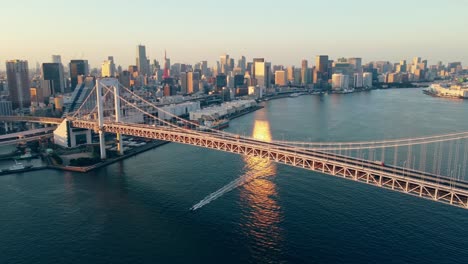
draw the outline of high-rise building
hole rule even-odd
[[[324,73],[328,72],[328,65],[329,59],[328,55],[318,55],[320,56],[316,56],[316,68],[318,72]]]
[[[65,81],[63,73],[63,68],[61,63],[43,63],[42,66],[42,79],[50,82],[50,86],[51,92],[54,95],[58,93],[64,93],[65,91]]]
[[[335,90],[345,90],[349,88],[349,77],[350,76],[339,73],[340,74],[333,74],[332,77],[332,88]]]
[[[309,83],[308,80],[308,72],[307,74],[308,68],[308,61],[304,59],[301,64],[301,79],[302,85],[305,85]]]
[[[227,85],[227,76],[223,74],[218,74],[216,77],[216,88],[219,92],[224,86],[225,88]]]
[[[234,76],[234,88],[243,88],[245,85],[246,87],[245,83],[245,79],[244,75],[240,74]]]
[[[179,76],[180,84],[181,93],[183,94],[187,94],[188,89],[187,72],[181,72]]]
[[[137,53],[136,64],[138,68],[139,73],[142,75],[150,75],[149,66],[149,62],[146,55],[146,47],[143,45],[138,45],[137,48]]]
[[[206,76],[210,75],[207,73],[209,73],[208,68],[208,62],[206,61],[202,61],[201,64],[201,71],[202,75]]]
[[[297,68],[294,68],[294,74],[293,72],[294,78],[293,83],[299,85],[301,84],[301,69]]]
[[[198,70],[196,71],[187,73],[187,85],[188,89],[187,93],[190,94],[191,94],[195,93],[199,91],[200,79],[200,70]]]
[[[275,72],[275,84],[279,86],[285,86],[287,83],[286,77],[286,72],[284,70],[280,70]]]
[[[238,64],[238,66],[237,67],[241,69],[241,73],[244,74],[246,70],[246,58],[247,57],[243,56],[239,59]]]
[[[0,115],[9,116],[13,115],[13,110],[12,103],[11,101],[1,100],[0,101]]]
[[[354,73],[353,78],[354,76],[353,81],[353,87],[356,88],[362,88],[363,86],[363,74],[361,73]]]
[[[373,80],[373,74],[368,72],[365,72],[363,75],[363,87],[366,88],[372,88],[373,84],[372,82]]]
[[[62,64],[61,57],[61,55],[52,55],[52,61],[53,63],[57,63]]]
[[[228,54],[225,54],[220,56],[219,67],[218,73],[222,73],[226,74],[230,71],[229,66],[230,59]]]
[[[314,73],[313,82],[319,86],[320,88],[325,83],[327,83],[329,78],[330,78],[330,64],[328,55],[318,55],[320,56],[316,56],[316,65]]]
[[[294,82],[294,66],[291,66],[287,68],[287,80],[292,83]]]
[[[115,65],[112,58],[112,60],[107,60],[102,63],[101,74],[102,77],[115,77],[116,73],[115,72]]]
[[[187,83],[187,93],[190,94],[194,93],[194,72],[188,72],[186,73]]]
[[[129,71],[122,71],[122,73],[120,73],[118,79],[120,84],[127,88],[130,88],[131,74]]]
[[[20,109],[29,108],[31,104],[30,97],[30,84],[29,75],[28,62],[21,60],[11,60],[6,62],[7,77],[9,92],[10,99],[12,103],[13,109]]]
[[[348,57],[347,62],[352,65],[353,68],[355,73],[361,73],[363,72],[362,63],[362,58],[349,58]]]
[[[71,60],[69,67],[71,82],[71,88],[72,92],[75,89],[79,82],[79,78],[78,77],[83,75],[85,76],[89,74],[88,61],[86,60]]]
[[[262,59],[264,61],[255,61],[254,64],[254,77],[258,85],[261,87],[269,88],[270,86],[271,76],[271,63],[266,62]]]
[[[170,62],[170,58],[167,58],[167,53],[165,50],[164,60],[164,64],[163,79],[167,79],[170,78],[171,74],[170,73],[171,64]]]
[[[265,62],[264,58],[255,58],[254,57],[253,62],[251,66],[251,76],[254,80],[256,76],[255,75],[256,73],[255,68],[255,64],[258,62]]]
[[[398,64],[396,68],[396,72],[403,72],[403,73],[407,72],[408,69],[407,68],[406,60],[401,60],[399,64]]]

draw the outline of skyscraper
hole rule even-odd
[[[264,58],[254,58],[253,61],[251,68],[251,77],[255,79],[256,76],[254,75],[256,74],[255,65],[257,62],[265,62]]]
[[[180,75],[180,79],[181,93],[183,94],[187,94],[188,88],[188,82],[187,73],[185,72],[181,72]]]
[[[102,77],[115,77],[115,65],[113,61],[114,60],[107,60],[102,63],[101,74]]]
[[[73,91],[76,87],[78,83],[78,77],[82,75],[86,76],[87,75],[89,74],[88,61],[86,60],[71,60],[69,67],[71,82],[71,90]]]
[[[324,73],[328,72],[328,62],[329,58],[328,55],[318,55],[320,56],[316,56],[316,68],[318,72]]]
[[[239,59],[238,63],[238,67],[241,69],[241,73],[244,74],[246,70],[246,58],[247,57],[243,56]]]
[[[170,63],[170,59],[168,58],[167,57],[167,53],[165,50],[164,61],[164,66],[163,79],[167,79],[170,78],[170,67],[171,67]]]
[[[6,62],[7,77],[9,92],[10,99],[12,102],[13,109],[20,109],[29,108],[31,104],[30,97],[30,84],[29,75],[28,62],[20,60],[11,60]]]
[[[63,68],[61,63],[43,63],[42,66],[42,79],[46,81],[49,81],[49,86],[51,90],[51,94],[64,93],[65,91],[65,80],[63,74]]]
[[[194,77],[194,72],[187,72],[187,93],[190,94],[191,94],[195,92]]]
[[[149,66],[148,60],[146,54],[146,47],[143,45],[138,45],[137,48],[137,53],[136,64],[138,68],[138,70],[141,75],[150,75]]]
[[[261,87],[269,88],[270,86],[271,76],[271,63],[266,62],[256,61],[254,64],[254,68],[255,78],[257,82],[257,84]]]
[[[202,61],[201,64],[201,71],[202,75],[207,76],[208,76],[208,62],[206,61]]]
[[[228,54],[225,54],[220,56],[220,71],[218,72],[226,74],[230,71],[231,71],[230,66],[230,59]]]
[[[287,69],[287,80],[292,83],[294,83],[294,66],[289,66]]]
[[[309,84],[308,83],[308,72],[307,74],[308,66],[308,61],[304,59],[301,64],[301,80],[303,85]]]
[[[53,63],[57,63],[62,64],[61,57],[61,55],[52,55],[52,61]]]
[[[286,84],[286,72],[284,70],[280,70],[275,72],[275,84],[279,86],[285,86]]]
[[[329,71],[329,59],[328,55],[318,55],[320,56],[316,56],[316,66],[314,74],[314,83],[319,85],[320,88],[324,83],[328,82],[329,76],[330,78]]]
[[[356,73],[362,73],[362,58],[348,58],[348,63],[349,63],[353,66],[355,74]]]

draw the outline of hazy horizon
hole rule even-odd
[[[5,29],[2,35],[7,36],[0,44],[0,69],[5,69],[5,60],[18,59],[28,60],[31,69],[37,63],[50,62],[53,54],[61,55],[63,64],[67,64],[72,59],[87,59],[92,67],[99,67],[108,56],[114,56],[116,64],[125,67],[135,64],[136,46],[141,43],[147,47],[147,55],[151,61],[155,59],[161,62],[166,48],[172,63],[176,62],[192,64],[202,60],[208,60],[211,66],[224,52],[237,59],[243,54],[250,60],[254,57],[263,57],[274,64],[283,65],[300,65],[301,59],[309,59],[309,65],[314,65],[315,55],[326,54],[332,58],[347,57],[362,57],[364,62],[383,60],[395,62],[417,56],[427,59],[430,63],[460,61],[466,66],[468,62],[468,55],[464,51],[468,45],[468,37],[465,33],[466,20],[464,10],[468,10],[468,1],[452,0],[435,3],[421,0],[411,1],[396,0],[389,4],[379,5],[370,0],[333,2],[294,0],[282,3],[260,0],[255,2],[243,0],[228,4],[210,0],[155,3],[147,0],[133,0],[131,7],[108,0],[96,2],[88,0],[79,3],[51,0],[47,2],[30,2],[25,9],[23,2],[9,2],[2,4]]]

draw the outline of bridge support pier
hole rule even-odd
[[[114,90],[114,98],[115,116],[115,120],[117,123],[121,121],[121,115],[120,96],[118,83],[116,86],[115,84],[113,88]],[[124,154],[122,138],[122,135],[119,133],[116,134],[117,144],[117,149],[120,155],[122,155]]]
[[[101,83],[99,79],[96,82],[97,105],[98,119],[98,130],[99,134],[100,152],[100,156],[102,160],[106,159],[107,157],[106,158],[105,134],[103,130],[104,120],[104,114],[103,97],[102,93],[103,89],[102,90],[103,86]]]

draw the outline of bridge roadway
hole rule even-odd
[[[62,118],[43,117],[25,116],[1,116],[0,114],[0,122],[26,122],[31,123],[52,124],[57,124],[55,125],[61,124],[64,119]]]
[[[17,138],[15,139],[21,138],[32,135],[38,134],[42,134],[50,132],[56,129],[55,125],[54,127],[49,127],[37,129],[30,130],[19,132],[2,135],[0,135],[0,140],[10,139]]]
[[[213,149],[243,155],[265,158],[275,162],[319,172],[392,190],[468,209],[468,183],[410,169],[398,167],[381,165],[373,162],[345,156],[310,150],[306,150],[281,144],[276,144],[224,134],[210,133],[166,127],[155,127],[147,125],[116,123],[105,123],[101,130],[105,132],[168,141]],[[73,127],[88,129],[99,131],[97,122],[93,121],[71,119],[71,123]]]
[[[37,136],[27,137],[19,139],[15,139],[6,141],[2,141],[0,142],[0,146],[15,145],[15,144],[27,142],[39,140],[53,137],[53,133],[47,133],[49,134],[45,134]]]

